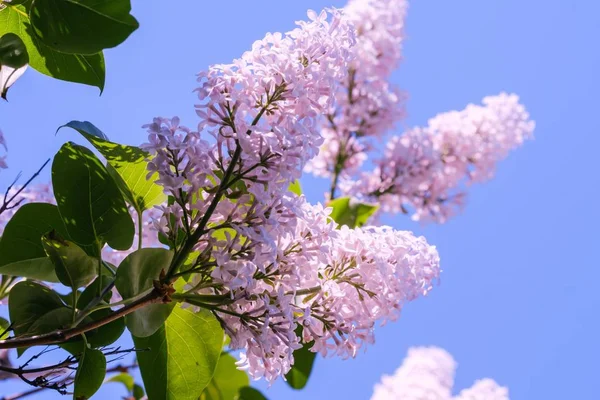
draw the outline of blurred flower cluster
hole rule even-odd
[[[384,375],[380,383],[376,384],[371,400],[464,400],[508,400],[508,389],[500,386],[494,381],[490,379],[482,379],[475,382],[472,387],[463,390],[456,396],[452,396],[456,363],[452,356],[445,350],[435,347],[417,347],[409,349],[408,354],[401,365],[392,376]]]

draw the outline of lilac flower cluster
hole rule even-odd
[[[321,130],[324,140],[319,153],[307,166],[306,171],[322,177],[348,177],[360,167],[367,157],[365,152],[370,149],[369,137],[381,137],[403,115],[402,104],[403,96],[399,90],[389,83],[389,77],[400,61],[407,1],[403,0],[352,0],[344,9],[345,15],[353,23],[357,37],[357,44],[352,48],[353,60],[349,65],[346,79],[339,81],[334,103],[329,109]]]
[[[338,83],[347,80],[354,61],[354,30],[350,20],[337,10],[328,10],[318,14],[309,10],[309,22],[297,22],[298,28],[285,34],[268,34],[233,64],[213,66],[200,75],[199,104],[196,109],[200,119],[199,132],[180,126],[178,119],[157,118],[147,126],[149,141],[143,147],[155,156],[149,163],[149,173],[158,172],[160,184],[171,199],[162,209],[163,214],[154,225],[175,252],[176,276],[191,276],[182,298],[190,305],[212,310],[230,337],[230,348],[241,350],[240,367],[247,369],[251,376],[271,381],[286,373],[294,362],[293,351],[311,342],[311,351],[351,358],[365,344],[373,342],[374,323],[396,319],[403,304],[428,292],[439,273],[439,257],[435,248],[408,232],[398,232],[386,227],[365,229],[338,228],[329,216],[330,209],[308,205],[304,199],[287,191],[291,182],[299,177],[307,161],[314,157],[322,140],[318,119],[335,105]]]
[[[384,157],[376,161],[376,167],[371,173],[361,173],[360,168],[368,158],[368,152],[374,149],[373,138],[382,138],[403,116],[403,94],[390,83],[390,75],[398,65],[401,55],[407,4],[406,0],[351,0],[344,10],[347,17],[354,24],[356,32],[356,44],[351,50],[354,59],[349,63],[347,78],[339,82],[332,105],[320,122],[324,142],[318,155],[309,162],[305,170],[319,176],[331,179],[330,198],[334,198],[338,192],[372,202],[380,201],[382,211],[396,213],[412,213],[414,220],[444,222],[463,205],[465,197],[465,184],[483,181],[492,177],[497,162],[532,136],[534,124],[515,94],[502,94],[484,98],[482,106],[470,104],[463,110],[440,114],[430,120],[427,127],[410,129],[402,135],[388,139]]]
[[[354,357],[364,344],[373,343],[373,328],[377,320],[383,322],[396,319],[404,303],[427,293],[439,275],[439,257],[435,248],[408,232],[399,232],[387,227],[363,229],[336,228],[336,224],[328,216],[330,210],[304,203],[303,198],[298,198],[296,225],[294,233],[279,237],[274,258],[268,258],[267,253],[257,250],[261,244],[248,239],[242,235],[230,236],[223,246],[212,246],[211,255],[216,260],[209,279],[199,274],[190,286],[190,291],[199,294],[191,297],[191,304],[211,308],[222,323],[231,340],[230,347],[244,350],[240,364],[254,377],[265,377],[271,381],[289,370],[293,361],[293,351],[305,343],[312,343],[311,350],[326,356]],[[297,336],[297,326],[302,326],[302,337]],[[254,247],[254,251],[243,252],[249,247]],[[221,299],[219,305],[210,304]]]
[[[472,387],[463,390],[456,396],[452,395],[456,363],[451,355],[443,349],[432,347],[417,347],[409,349],[407,356],[401,365],[392,376],[383,375],[380,383],[376,384],[371,400],[420,400],[424,399],[439,400],[508,400],[508,389],[500,386],[494,381],[486,378],[476,381]]]
[[[400,136],[393,137],[388,143],[383,157],[376,162],[376,168],[368,173],[363,173],[357,181],[342,182],[342,190],[346,193],[373,201],[377,200],[385,212],[413,212],[414,220],[444,222],[462,206],[465,195],[465,184],[485,181],[493,176],[497,162],[506,157],[509,152],[531,137],[535,125],[515,94],[502,93],[498,96],[484,97],[483,106],[470,104],[463,110],[440,114],[430,120],[427,127],[413,129]]]

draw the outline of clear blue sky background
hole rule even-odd
[[[468,387],[475,379],[489,376],[510,388],[512,400],[598,399],[599,324],[598,320],[600,267],[596,253],[600,248],[599,221],[600,179],[598,175],[600,66],[600,3],[592,0],[461,0],[457,1],[413,1],[409,10],[405,59],[393,80],[409,93],[407,125],[421,125],[437,112],[455,109],[501,91],[517,92],[537,123],[536,138],[501,163],[494,181],[472,188],[465,212],[445,225],[419,226],[401,215],[390,220],[393,226],[422,233],[440,250],[444,271],[442,282],[428,297],[409,304],[399,322],[377,330],[377,343],[354,360],[319,359],[307,390],[293,393],[280,381],[266,392],[270,399],[368,399],[381,374],[394,372],[411,345],[438,345],[450,351],[459,363],[455,387]],[[156,115],[178,115],[192,127],[198,122],[193,110],[195,73],[213,63],[230,62],[268,31],[284,31],[293,27],[293,21],[304,18],[306,9],[344,5],[343,0],[180,1],[172,4],[135,0],[133,10],[142,27],[123,45],[107,52],[107,86],[100,98],[97,89],[52,80],[31,70],[10,90],[10,103],[0,103],[0,126],[8,139],[10,170],[0,173],[3,187],[19,170],[29,173],[73,136],[65,131],[54,137],[55,128],[72,119],[92,120],[114,140],[137,144],[146,138],[140,126]],[[327,183],[307,176],[301,181],[310,200],[320,201]],[[123,392],[117,386],[105,388],[96,398],[116,398]],[[0,384],[2,394],[22,389],[22,384]],[[61,396],[46,394],[37,398],[53,399]]]

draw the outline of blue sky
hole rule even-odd
[[[319,359],[307,390],[292,393],[281,381],[265,392],[270,399],[368,399],[381,374],[394,372],[411,345],[438,345],[450,351],[459,363],[455,387],[468,387],[475,379],[488,376],[509,387],[512,399],[597,399],[597,361],[600,357],[598,310],[600,306],[600,265],[594,252],[600,248],[599,221],[600,180],[597,161],[600,145],[598,107],[600,58],[597,41],[600,36],[600,3],[590,0],[492,0],[412,1],[408,17],[404,62],[392,79],[409,93],[407,126],[422,125],[437,112],[463,108],[468,102],[478,102],[486,95],[506,91],[518,93],[537,123],[535,138],[500,164],[495,180],[472,188],[464,213],[446,224],[421,226],[400,215],[387,221],[396,228],[414,230],[439,247],[444,271],[441,285],[426,298],[409,304],[399,322],[377,330],[377,343],[354,360]],[[306,9],[345,4],[339,0],[220,2],[181,1],[176,4],[133,1],[133,12],[142,25],[124,45],[107,52],[107,82],[105,93],[99,98],[97,89],[52,80],[31,70],[10,90],[8,103],[0,103],[0,126],[8,140],[10,169],[0,174],[3,188],[19,170],[30,174],[65,141],[76,137],[65,131],[54,137],[55,128],[72,119],[91,120],[115,140],[137,145],[145,139],[141,126],[155,116],[179,115],[188,125],[195,126],[195,73],[213,63],[230,62],[268,31],[288,31],[296,20],[304,18]],[[307,176],[301,181],[310,200],[320,201],[328,183]],[[105,388],[96,398],[115,398],[122,393],[118,386]],[[0,395],[23,389],[21,383],[0,384]],[[51,393],[38,396],[42,399],[61,398]]]

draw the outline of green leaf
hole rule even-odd
[[[16,69],[23,67],[29,63],[29,56],[25,45],[22,39],[12,32],[9,32],[0,37],[0,66],[7,66]]]
[[[256,389],[249,386],[240,389],[238,400],[267,400],[267,399],[261,392]]]
[[[223,331],[218,321],[209,311],[203,309],[196,313],[189,309],[184,309],[176,307],[164,325],[150,337],[143,338],[133,337],[136,348],[150,350],[138,353],[138,360],[145,387],[150,399],[163,400],[197,400],[212,378],[218,362],[222,347],[223,339]]]
[[[349,197],[343,197],[331,201],[326,205],[333,208],[330,217],[340,225],[346,225],[352,228],[360,227],[364,225],[371,216],[376,212],[379,207],[378,205],[374,204],[361,203],[352,201]]]
[[[100,277],[96,277],[94,281],[84,289],[78,299],[77,307],[81,309],[85,308],[92,300],[95,300],[99,292],[109,285],[113,278],[109,275],[106,275],[105,269],[102,269],[103,273]],[[112,292],[110,290],[100,302],[107,305],[112,296]]]
[[[166,198],[162,187],[155,183],[158,178],[158,173],[154,173],[148,179],[147,160],[151,158],[150,154],[137,147],[118,144],[109,141],[106,135],[89,121],[72,121],[63,126],[73,128],[86,138],[106,159],[109,165],[108,171],[113,177],[128,202],[140,213],[147,209],[165,202]]]
[[[0,339],[3,339],[7,336],[9,332],[10,322],[4,318],[0,317]]]
[[[235,400],[239,397],[239,392],[241,388],[249,385],[249,379],[247,374],[243,371],[238,370],[235,363],[235,358],[228,354],[223,353],[220,358],[212,380],[200,397],[200,400]]]
[[[302,189],[299,180],[294,180],[290,185],[288,189],[288,190],[297,195],[300,196],[302,195]]]
[[[128,250],[132,245],[134,234],[134,225],[121,193],[104,166],[92,152],[86,148],[69,142],[62,146],[54,159],[52,167],[52,181],[55,195],[60,213],[72,241],[80,245],[94,247],[95,251],[92,255],[97,256],[105,241],[112,248],[118,250]]]
[[[27,331],[27,335],[36,335],[51,332],[55,330],[67,328],[72,322],[72,309],[67,307],[61,307],[50,311],[44,315],[41,316],[33,322]]]
[[[294,363],[290,371],[286,375],[286,381],[291,388],[298,389],[303,389],[307,383],[313,368],[314,361],[316,357],[316,354],[308,349],[312,346],[306,344],[301,348],[294,351]]]
[[[119,318],[86,334],[89,346],[95,348],[107,346],[118,340],[122,335],[125,329],[125,318]],[[89,305],[92,301],[97,299],[99,287],[103,290],[113,280],[112,276],[106,275],[102,275],[84,289],[79,297],[77,305],[78,309],[83,309]],[[111,309],[101,309],[89,315],[87,322],[98,320],[108,316],[113,312]],[[112,295],[110,290],[98,304],[108,304]]]
[[[67,54],[56,51],[44,44],[34,33],[30,23],[27,7],[32,1],[28,1],[23,5],[12,5],[0,11],[0,34],[13,33],[19,36],[23,41],[29,55],[29,65],[41,73],[62,80],[96,86],[102,91],[105,83],[105,71],[104,58],[101,53],[91,55]],[[39,1],[35,3],[44,3]]]
[[[144,388],[137,384],[134,384],[133,392],[133,396],[135,400],[140,400],[145,397],[145,393]]]
[[[97,53],[107,48],[113,48],[126,40],[129,35],[140,26],[134,17],[129,14],[131,9],[129,0],[106,0],[100,1],[78,0],[45,0],[33,2],[30,12],[31,22],[35,32],[42,42],[60,52],[74,54],[92,54]]]
[[[314,345],[314,341],[309,343],[305,343],[300,349],[295,350],[293,354],[294,362],[291,369],[286,375],[286,381],[291,388],[298,389],[303,389],[306,385],[312,371],[314,362],[317,354],[309,350]],[[295,332],[298,337],[303,337],[302,326],[298,326]]]
[[[13,33],[9,32],[0,37],[0,97],[6,100],[7,91],[22,75],[26,70],[29,59],[28,53],[24,43],[19,36]]]
[[[120,318],[100,327],[88,334],[88,340],[90,347],[97,348],[110,345],[117,341],[122,335],[125,330],[125,318]],[[115,312],[109,309],[103,309],[95,312],[90,315],[89,318],[94,321],[102,319]]]
[[[94,258],[89,256],[78,246],[74,243],[63,239],[56,231],[51,231],[42,238],[42,242],[49,257],[52,261],[55,267],[56,275],[61,283],[66,286],[76,289],[85,286],[91,282],[96,276],[98,261]]]
[[[134,387],[134,379],[130,374],[126,373],[121,373],[114,376],[113,376],[106,381],[106,383],[115,382],[120,383],[124,385],[128,392],[132,392]]]
[[[55,272],[55,267],[51,260],[47,257],[42,257],[14,262],[0,267],[0,274],[11,276],[23,277],[48,282],[59,282]]]
[[[16,284],[11,290],[9,296],[9,311],[10,319],[13,324],[13,330],[17,336],[25,334],[36,321],[54,310],[64,308],[64,304],[56,293],[47,287],[30,281],[23,281]]]
[[[102,384],[106,373],[106,359],[104,355],[101,351],[93,349],[85,348],[85,349],[79,361],[79,363],[75,377],[73,398],[77,400],[83,400],[88,399],[95,394]]]
[[[62,221],[57,207],[51,204],[43,203],[29,203],[20,207],[7,224],[0,242],[0,266],[6,265],[25,260],[30,260],[40,258],[46,258],[46,254],[41,239],[43,235],[53,230],[55,230],[63,236],[67,236],[66,230]],[[26,277],[44,279],[39,277],[20,275]],[[5,273],[1,267],[0,268],[0,273]]]
[[[129,299],[153,288],[153,282],[159,279],[161,271],[167,271],[174,254],[169,250],[158,248],[144,248],[131,253],[122,262],[117,270],[115,285],[123,299]],[[135,336],[142,337],[150,336],[158,330],[169,316],[174,306],[174,302],[169,304],[151,304],[126,316],[126,324],[131,333]]]

